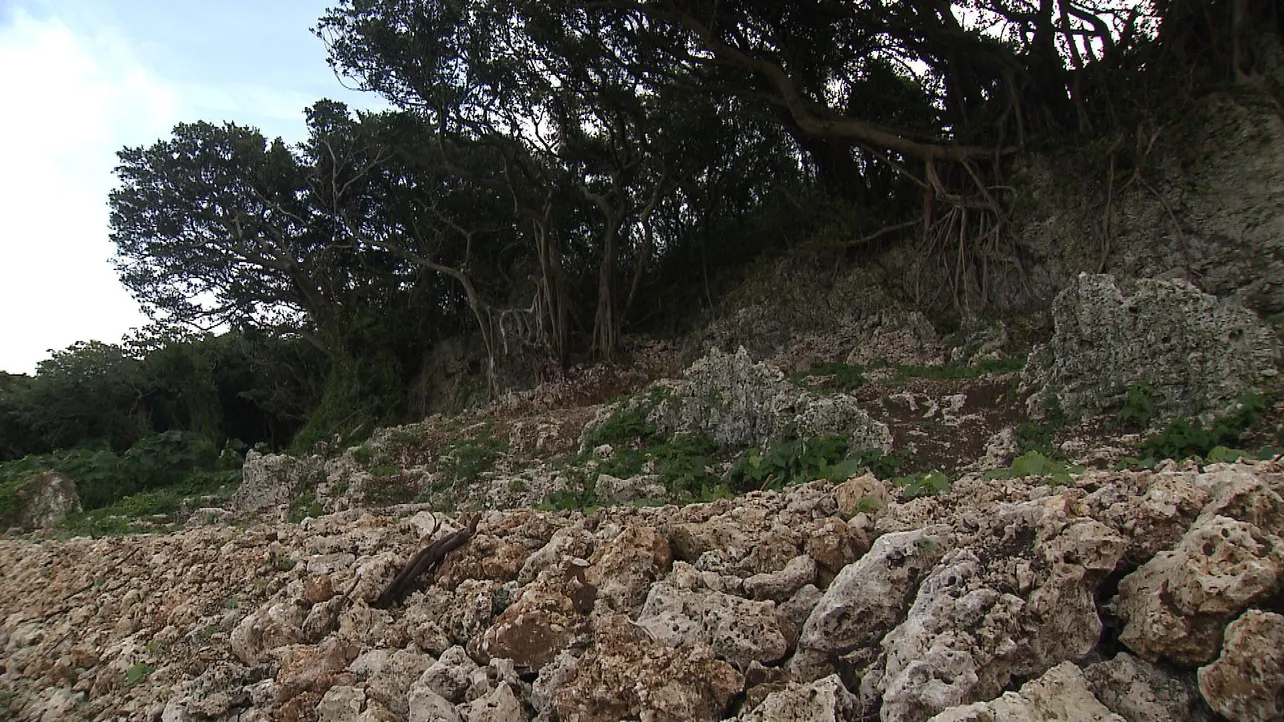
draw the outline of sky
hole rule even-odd
[[[379,99],[345,89],[326,64],[324,46],[309,30],[331,2],[311,0],[0,0],[0,67],[6,76],[0,88],[0,371],[30,374],[51,351],[88,339],[112,343],[147,320],[117,278],[110,261],[114,250],[109,238],[107,197],[114,184],[115,153],[122,147],[146,145],[165,137],[176,123],[203,120],[256,126],[266,135],[297,143],[304,135],[303,109],[319,98],[334,98],[362,108],[378,107]]]

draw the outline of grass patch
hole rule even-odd
[[[657,432],[656,426],[646,419],[656,407],[671,396],[669,390],[658,386],[650,388],[645,397],[627,397],[616,402],[616,406],[610,417],[600,426],[592,431],[586,438],[585,446],[590,450],[605,444],[616,446],[654,437]]]
[[[291,501],[287,511],[287,521],[296,524],[309,517],[315,518],[324,514],[324,508],[317,499],[313,490],[309,488]]]
[[[903,494],[910,499],[933,496],[949,490],[952,486],[952,482],[942,473],[936,470],[914,473],[892,478],[892,483],[902,489]]]
[[[984,475],[984,479],[1008,479],[1030,477],[1043,477],[1052,485],[1067,485],[1073,482],[1072,475],[1082,473],[1085,468],[1076,466],[1070,466],[1036,451],[1029,451],[1016,458],[1007,469],[992,470]]]
[[[865,450],[849,454],[846,439],[840,436],[804,436],[774,443],[765,449],[750,449],[736,461],[728,473],[727,480],[730,488],[740,492],[768,488],[778,488],[821,479],[839,482],[866,470],[886,478],[901,468],[902,462],[875,450]]]
[[[1216,448],[1232,449],[1239,445],[1243,436],[1261,417],[1266,410],[1266,401],[1259,394],[1247,394],[1238,401],[1235,411],[1215,417],[1209,426],[1205,427],[1199,419],[1179,418],[1172,421],[1160,433],[1145,440],[1140,447],[1140,456],[1145,458],[1182,460],[1192,458],[1205,458]]]
[[[137,663],[128,668],[125,673],[125,678],[126,686],[134,686],[142,681],[155,671],[155,667],[142,663]]]
[[[492,469],[495,463],[508,449],[508,440],[494,438],[491,426],[487,424],[480,435],[474,438],[461,440],[447,445],[442,449],[438,468],[456,480],[468,482],[476,480],[482,472]]]

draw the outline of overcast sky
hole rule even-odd
[[[298,142],[304,133],[302,108],[325,96],[364,108],[378,103],[376,99],[346,91],[326,65],[324,45],[308,31],[327,6],[327,0],[0,0],[0,67],[5,71],[4,108],[0,110],[0,370],[29,374],[49,352],[82,340],[117,342],[126,331],[146,321],[108,263],[114,251],[108,237],[107,196],[114,184],[115,153],[123,146],[148,144],[166,136],[175,123],[202,120],[254,125],[270,136]]]

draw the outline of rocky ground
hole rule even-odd
[[[1084,277],[1054,305],[1055,336],[1032,349],[1013,341],[1012,327],[992,323],[947,343],[919,315],[883,314],[841,358],[783,354],[761,361],[746,352],[709,350],[680,374],[586,372],[586,376],[502,399],[479,412],[381,431],[363,445],[332,443],[305,457],[251,454],[242,485],[229,500],[195,500],[176,518],[153,520],[154,533],[93,539],[13,532],[0,538],[0,717],[18,720],[652,720],[1235,720],[1284,719],[1284,463],[1272,460],[1218,463],[1241,455],[1224,449],[1190,461],[1132,460],[1159,433],[1187,443],[1246,415],[1245,392],[1264,392],[1238,441],[1254,451],[1275,441],[1281,415],[1272,394],[1278,356],[1274,332],[1251,314],[1174,282],[1119,284],[1106,277]],[[476,532],[396,603],[378,604],[380,593],[418,551],[472,523]],[[860,457],[814,464],[817,446]],[[633,392],[607,404],[592,389]]]

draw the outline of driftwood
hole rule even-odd
[[[441,538],[430,544],[413,557],[380,594],[371,606],[376,608],[385,609],[395,603],[399,603],[414,587],[416,580],[425,572],[434,571],[439,567],[448,553],[462,546],[475,534],[480,518],[479,514],[473,516],[467,527]]]

